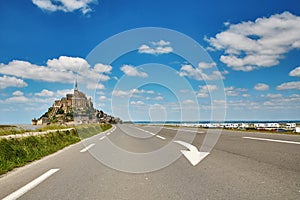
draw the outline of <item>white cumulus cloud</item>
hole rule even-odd
[[[132,90],[113,90],[112,95],[115,96],[129,96],[141,94],[152,95],[156,93],[152,90],[147,90],[141,89],[143,90],[134,89],[130,89]]]
[[[0,77],[0,89],[3,89],[9,87],[26,87],[29,85],[21,79],[17,79],[19,78],[4,75],[3,77]],[[0,64],[0,70],[1,68],[1,62]]]
[[[203,69],[208,69],[214,67],[216,67],[216,63],[214,62],[210,63],[204,62],[199,62],[198,64],[198,68]]]
[[[241,92],[244,92],[249,91],[245,88],[236,88],[232,86],[231,87],[227,87],[225,88],[225,92],[227,96],[233,96],[231,97],[235,96],[239,96],[240,95],[244,97],[248,97],[247,93],[245,96],[245,94],[241,94]]]
[[[101,90],[105,89],[105,86],[103,84],[95,82],[88,82],[86,86],[88,90],[89,89]]]
[[[198,80],[214,80],[225,79],[224,75],[228,74],[228,72],[227,71],[223,71],[223,72],[215,70],[211,72],[209,74],[203,71],[203,69],[207,69],[209,66],[209,68],[216,65],[213,63],[199,63],[198,67],[196,68],[195,68],[191,65],[187,64],[182,66],[179,72],[179,75],[182,76],[186,76],[193,79]]]
[[[123,65],[120,69],[128,76],[133,76],[144,77],[142,78],[148,77],[148,74],[147,73],[138,71],[134,66],[128,65]]]
[[[55,92],[55,96],[59,97],[63,97],[67,95],[68,94],[73,94],[74,90],[73,92],[73,89],[66,89],[62,90],[58,90]]]
[[[23,96],[25,94],[21,91],[18,90],[14,92],[11,94],[14,96]]]
[[[263,83],[259,83],[255,85],[254,88],[256,90],[260,91],[264,91],[269,90],[269,85]]]
[[[277,65],[282,57],[291,50],[300,48],[300,17],[292,14],[289,12],[284,12],[282,13],[273,15],[269,17],[265,17],[259,18],[254,21],[243,22],[236,24],[228,24],[228,29],[219,33],[214,37],[208,38],[204,38],[209,42],[210,46],[213,50],[223,50],[225,54],[220,57],[220,60],[228,66],[235,70],[250,71],[264,67],[271,67]]]
[[[144,102],[142,101],[131,101],[130,104],[133,105],[144,105]]]
[[[50,82],[63,82],[61,83],[73,82],[74,78],[74,74],[69,71],[63,70],[55,70],[51,67],[39,66],[26,61],[14,60],[5,65],[6,64],[0,64],[0,73],[10,75],[28,79],[39,80]]]
[[[14,81],[17,81],[15,77],[19,77],[24,79],[28,79],[37,80],[48,82],[70,83],[74,83],[75,78],[77,78],[79,82],[86,84],[88,89],[104,89],[104,85],[97,82],[102,81],[106,81],[111,78],[106,74],[111,72],[112,67],[98,63],[92,68],[86,60],[78,57],[74,57],[60,56],[59,58],[49,59],[44,66],[33,64],[27,61],[18,60],[14,60],[6,64],[0,63],[0,74],[15,76],[10,78],[6,77],[5,79],[11,79],[6,84],[14,79]],[[18,84],[21,86],[28,86],[23,80],[23,85],[21,79],[18,79]]]
[[[125,96],[129,96],[133,93],[131,91],[117,90],[113,90],[112,95],[113,96],[119,96],[120,97]]]
[[[195,104],[195,101],[188,99],[186,100],[185,100],[181,103],[186,104]]]
[[[262,95],[261,97],[269,98],[273,99],[278,98],[282,98],[283,97],[282,94],[272,94],[270,93],[266,95]]]
[[[283,83],[275,88],[278,90],[300,90],[300,81],[292,81],[294,82],[289,82]]]
[[[20,96],[14,96],[9,98],[5,100],[5,102],[10,103],[25,103],[30,101],[28,98],[22,95]]]
[[[161,40],[157,42],[150,42],[150,44],[148,45],[144,44],[140,46],[138,50],[140,52],[138,53],[155,54],[165,54],[173,52],[173,48],[170,46],[170,42],[168,41]]]
[[[65,56],[61,56],[57,59],[55,58],[47,61],[47,66],[51,68],[64,70],[67,71],[67,70],[74,71],[80,71],[87,70],[91,67],[90,66],[86,60],[82,58],[78,57],[71,57]]]
[[[101,73],[110,73],[112,69],[112,66],[99,63],[95,65],[94,68],[95,71]]]
[[[43,89],[41,92],[37,93],[35,93],[36,96],[45,97],[50,97],[54,95],[54,92],[50,91],[46,89]]]
[[[199,86],[199,90],[196,94],[198,98],[207,98],[209,95],[209,93],[214,91],[218,90],[218,87],[216,85],[212,85],[208,84],[207,85]]]
[[[76,10],[79,10],[83,13],[81,14],[85,14],[92,11],[90,4],[94,3],[94,4],[98,2],[97,0],[32,0],[33,5],[34,4],[43,10],[49,11],[52,12],[59,11],[68,12],[72,12]]]
[[[293,76],[300,77],[300,66],[296,68],[289,73],[289,76]]]
[[[100,102],[101,101],[103,101],[107,100],[107,97],[103,95],[99,97]]]
[[[160,101],[165,99],[161,96],[158,96],[153,99]]]

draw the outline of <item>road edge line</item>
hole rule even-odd
[[[291,141],[281,140],[271,139],[267,138],[263,138],[249,137],[242,137],[245,139],[258,140],[263,141],[267,141],[280,143],[295,144],[300,144],[300,142]]]

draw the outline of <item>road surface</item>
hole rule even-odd
[[[111,168],[103,164],[89,152],[101,152],[114,158],[114,154],[108,151],[103,150],[104,143],[108,141],[129,152],[134,152],[139,154],[156,151],[169,144],[174,152],[181,155],[181,151],[188,148],[172,141],[177,132],[176,128],[127,125],[119,125],[112,129],[76,144],[43,159],[13,171],[0,178],[0,198],[13,199],[17,198],[24,199],[120,199],[228,199],[300,199],[300,136],[243,132],[223,131],[217,143],[208,156],[195,166],[184,156],[167,166],[157,171],[146,173],[126,173]],[[208,129],[181,128],[185,135],[197,132],[194,141],[190,144],[199,149]],[[142,165],[137,163],[126,163],[122,159],[120,163],[133,168]],[[181,141],[185,140],[184,136]]]

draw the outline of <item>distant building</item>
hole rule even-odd
[[[33,119],[32,120],[32,125],[37,125],[38,120],[35,118]]]
[[[42,117],[37,121],[37,125],[48,125],[50,122],[48,117]]]
[[[286,123],[286,128],[289,129],[295,129],[296,127],[296,123]]]

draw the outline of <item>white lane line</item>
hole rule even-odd
[[[167,129],[179,131],[191,132],[202,133],[206,133],[202,131],[198,131],[190,130],[183,129],[177,128],[179,129],[172,128],[168,128],[164,127],[162,128]]]
[[[161,139],[163,140],[167,139],[166,138],[159,135],[156,135],[156,137]]]
[[[99,139],[99,140],[103,140],[106,136],[105,135],[100,138]]]
[[[116,127],[113,128],[113,129],[106,134],[108,136],[109,135],[116,130]]]
[[[14,200],[20,197],[30,190],[32,189],[45,180],[52,175],[58,171],[60,170],[58,169],[51,169],[39,177],[32,181],[16,191],[2,199],[3,200]]]
[[[88,146],[84,148],[80,151],[82,153],[87,151],[95,145],[94,143],[92,144],[91,144]]]
[[[300,142],[291,141],[279,140],[270,139],[266,138],[262,138],[248,137],[242,137],[246,139],[257,140],[268,141],[281,143],[296,144],[300,144]]]
[[[154,136],[156,136],[156,137],[161,139],[163,140],[167,139],[159,135],[157,135],[149,131],[135,127],[133,128],[135,128],[142,131]]]
[[[163,140],[167,139],[159,135],[157,135],[151,132],[146,130],[140,129],[141,130],[145,132],[154,136]]]

